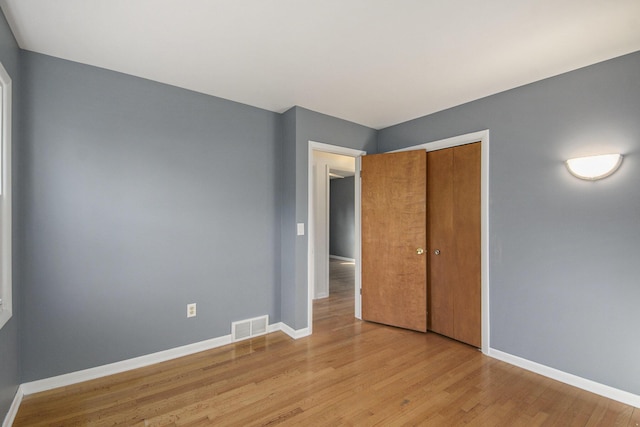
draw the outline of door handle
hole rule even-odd
[[[417,247],[416,252],[418,255],[422,255],[424,253],[424,249],[422,248],[418,248]]]
[[[435,255],[440,255],[441,251],[438,249],[437,248],[434,252]]]

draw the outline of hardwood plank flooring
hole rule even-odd
[[[640,426],[640,410],[549,379],[485,356],[474,348],[432,333],[425,334],[354,320],[353,315],[353,266],[332,259],[330,297],[314,303],[314,335],[295,341],[280,332],[124,373],[24,397],[13,426],[269,426],[273,425],[330,426],[342,425],[379,426],[411,425],[454,426],[467,424],[476,426]]]

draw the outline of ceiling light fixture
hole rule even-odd
[[[567,160],[566,163],[567,167],[571,174],[581,179],[594,181],[607,177],[614,173],[619,167],[622,161],[623,157],[621,154],[606,154],[604,155],[599,155],[575,158]]]

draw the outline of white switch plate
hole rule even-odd
[[[304,235],[305,231],[304,230],[304,223],[297,223],[297,235],[300,236]]]
[[[196,307],[196,303],[189,303],[191,304],[187,304],[187,316],[188,318],[193,317],[195,317],[197,313]]]

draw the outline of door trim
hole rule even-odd
[[[427,151],[431,151],[458,146],[480,141],[481,143],[481,334],[482,338],[481,350],[483,354],[488,355],[490,346],[490,303],[489,294],[490,290],[489,281],[489,188],[489,129],[466,134],[391,151],[396,152],[424,149]]]
[[[307,310],[309,335],[313,330],[313,297],[315,292],[313,288],[315,267],[314,247],[315,249],[314,213],[313,182],[312,178],[313,170],[313,150],[318,151],[347,156],[355,158],[355,176],[359,179],[354,179],[355,184],[354,193],[355,222],[354,226],[355,232],[355,285],[354,289],[355,297],[355,305],[354,309],[356,318],[361,319],[361,301],[360,297],[361,277],[361,223],[360,208],[361,192],[359,176],[361,164],[360,160],[361,156],[366,155],[366,151],[343,147],[309,140],[308,145],[308,193],[307,197],[308,201],[307,228],[308,232],[307,265],[307,293],[308,305]]]

